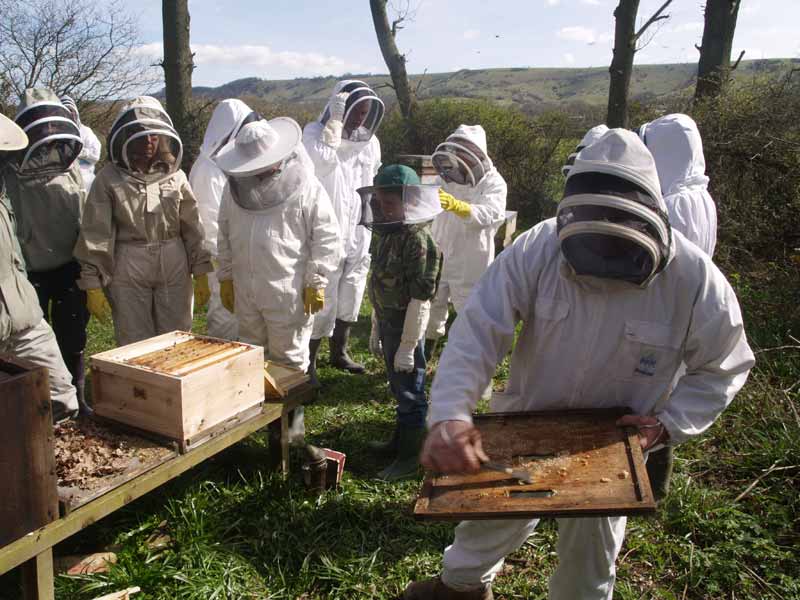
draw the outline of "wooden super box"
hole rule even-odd
[[[98,416],[178,441],[184,451],[230,420],[234,420],[243,413],[257,411],[264,399],[264,367],[263,348],[255,346],[175,331],[92,356],[90,361],[92,373],[92,399],[95,412]]]

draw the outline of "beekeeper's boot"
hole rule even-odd
[[[396,481],[416,477],[419,469],[419,455],[426,433],[424,427],[417,427],[413,428],[398,426],[397,433],[397,454],[395,460],[386,468],[378,474],[379,478],[388,481]]]
[[[356,374],[364,373],[365,369],[363,365],[352,360],[347,351],[350,332],[353,323],[336,319],[333,333],[330,339],[330,362],[332,366]]]
[[[388,440],[380,441],[376,440],[367,442],[368,448],[375,454],[385,456],[396,454],[398,446],[398,432],[396,426],[391,436]]]
[[[76,389],[76,393],[79,406],[79,414],[83,416],[88,416],[93,413],[93,409],[86,403],[85,396],[85,376],[86,378],[84,355],[83,351],[76,353],[71,353],[64,357],[66,365],[72,377],[72,383]]]
[[[439,577],[436,577],[431,579],[419,582],[413,582],[408,585],[403,593],[402,600],[493,600],[494,597],[492,591],[491,586],[468,591],[458,591],[448,587],[443,583]]]
[[[309,375],[309,383],[315,388],[319,388],[321,385],[317,377],[317,370],[316,366],[317,360],[317,356],[322,339],[323,338],[315,339],[311,338],[309,342],[309,365],[306,373]]]
[[[430,339],[426,338],[424,345],[424,352],[427,363],[432,360],[434,353],[438,344],[438,338]]]

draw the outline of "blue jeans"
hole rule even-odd
[[[398,373],[394,371],[394,358],[401,341],[402,327],[393,326],[390,322],[381,320],[379,324],[381,340],[388,379],[392,393],[397,401],[397,427],[420,428],[424,427],[428,408],[428,402],[424,387],[425,381],[426,360],[424,354],[424,339],[419,340],[414,353],[414,370],[409,373]]]

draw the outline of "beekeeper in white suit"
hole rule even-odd
[[[662,191],[672,227],[680,232],[712,258],[716,247],[717,227],[717,216],[715,203],[708,191],[709,178],[705,175],[705,161],[701,137],[695,121],[686,114],[669,114],[640,127],[639,135],[654,157]]]
[[[189,174],[189,181],[198,203],[198,209],[205,234],[205,246],[213,257],[217,257],[218,216],[223,190],[227,182],[227,175],[214,163],[214,158],[224,145],[234,138],[244,124],[258,120],[260,116],[239,99],[227,99],[220,102],[215,109],[209,121],[200,150],[200,153]],[[210,336],[231,340],[238,340],[238,330],[236,317],[225,308],[220,301],[218,279],[212,272],[209,276],[209,284],[211,293],[207,314],[207,329]]]
[[[83,145],[81,152],[78,158],[78,162],[83,181],[83,189],[88,193],[95,178],[95,167],[101,156],[101,144],[93,130],[82,122],[80,118],[80,114],[76,102],[69,96],[62,96],[61,101],[70,112],[78,125]]]
[[[599,139],[608,131],[608,127],[604,124],[600,124],[588,130],[587,132],[576,147],[575,151],[569,155],[564,166],[562,166],[562,174],[567,177],[571,168],[574,163],[575,159],[582,149],[590,145]]]
[[[356,189],[371,185],[381,163],[380,143],[375,135],[384,115],[384,105],[374,92],[362,81],[346,80],[337,83],[326,107],[318,120],[307,124],[303,132],[303,143],[314,165],[315,172],[330,197],[341,231],[343,257],[326,290],[325,309],[316,316],[310,346],[310,376],[316,385],[316,357],[322,337],[330,337],[331,366],[355,373],[363,373],[365,367],[349,358],[347,346],[351,327],[357,320],[366,285],[370,262],[369,248],[371,236],[366,228],[358,226],[361,216],[361,200]]]
[[[513,346],[517,322],[523,322],[512,356],[510,376],[506,392],[493,398],[493,411],[628,407],[633,414],[621,418],[620,425],[637,426],[643,449],[679,444],[705,431],[728,405],[744,383],[755,360],[746,339],[738,302],[730,285],[708,256],[669,226],[653,157],[634,133],[615,128],[578,154],[569,175],[557,214],[522,235],[488,269],[453,326],[432,387],[428,437],[420,459],[430,469],[444,473],[476,473],[484,457],[478,431],[471,425],[471,414],[496,365]],[[505,556],[522,545],[538,524],[535,520],[466,521],[456,526],[454,543],[445,550],[441,578],[408,585],[405,599],[490,599],[492,581],[502,567]],[[559,518],[558,565],[549,583],[551,600],[611,600],[615,578],[615,562],[624,538],[626,517]],[[682,360],[688,368],[673,390],[673,376]],[[669,399],[656,408],[663,394]]]
[[[216,162],[229,178],[223,193],[219,216],[218,269],[222,302],[238,319],[240,341],[263,346],[267,360],[306,370],[309,363],[309,343],[314,315],[323,308],[326,288],[340,261],[341,245],[337,221],[327,193],[297,152],[301,134],[300,126],[290,118],[280,117],[268,121],[260,120],[246,125],[216,156]],[[290,442],[301,443],[304,435],[302,407],[294,411],[290,432]]]
[[[507,184],[489,159],[485,129],[479,125],[461,125],[433,152],[432,161],[441,179],[440,203],[444,211],[434,221],[432,231],[434,240],[442,251],[444,259],[442,275],[437,294],[432,303],[429,323],[426,334],[426,356],[430,358],[436,340],[444,335],[450,302],[458,313],[462,310],[472,288],[494,258],[495,252],[494,236],[505,219]]]

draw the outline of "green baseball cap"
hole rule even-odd
[[[394,164],[382,167],[374,178],[373,185],[378,186],[394,186],[417,185],[421,184],[420,178],[414,170],[406,165]]]

